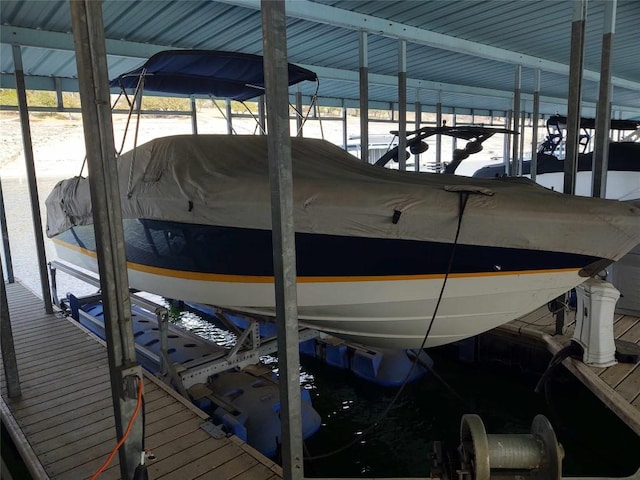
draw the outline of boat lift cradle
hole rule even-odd
[[[230,349],[224,347],[212,348],[216,344],[190,332],[169,325],[169,314],[166,308],[140,296],[134,292],[130,295],[132,304],[147,312],[149,317],[155,316],[158,326],[158,342],[147,342],[157,344],[155,351],[136,342],[136,351],[147,363],[155,364],[159,377],[166,383],[170,384],[184,396],[190,400],[188,390],[198,384],[205,384],[212,375],[233,369],[240,369],[259,363],[260,357],[277,351],[277,337],[261,338],[258,332],[259,319],[246,317],[251,323],[242,333],[234,326],[229,326],[238,336],[235,346]],[[169,344],[177,336],[187,339],[189,343],[202,348],[210,347],[207,355],[197,359],[191,359],[184,363],[175,364],[170,358],[171,348]],[[93,276],[61,262],[53,261],[49,263],[54,301],[57,307],[61,307],[57,294],[56,271],[60,270],[91,285],[99,287],[99,280]],[[315,330],[305,328],[299,330],[299,341],[302,342],[317,337],[321,334]],[[79,314],[86,322],[101,323],[90,315],[78,309]],[[224,311],[218,310],[219,318],[226,323]],[[95,301],[99,300],[99,295],[86,299]]]

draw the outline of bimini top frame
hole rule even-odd
[[[219,98],[227,98],[241,102],[265,94],[265,86],[263,56],[220,51],[196,50],[171,50],[160,52],[152,56],[141,66],[110,81],[110,86],[125,90],[138,89],[143,85],[146,90],[158,92],[188,95],[201,95]],[[314,72],[289,63],[288,68],[288,85],[292,86],[303,81],[314,81],[318,84],[318,77]]]
[[[120,95],[114,103],[114,108],[121,96],[125,98],[129,106],[129,114],[118,155],[123,151],[132,115],[136,112],[137,121],[135,130],[134,147],[137,143],[143,91],[147,91],[177,95],[200,96],[238,101],[244,104],[245,101],[265,94],[264,58],[259,55],[212,50],[166,50],[154,55],[138,68],[122,74],[110,81],[110,87],[120,88]],[[306,116],[293,107],[304,124],[316,101],[319,85],[319,81],[316,72],[288,63],[288,87],[306,81],[315,81],[316,87]],[[248,111],[254,118],[262,133],[266,133],[264,126],[245,104]],[[129,182],[127,195],[129,195],[131,186]]]

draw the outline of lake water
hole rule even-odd
[[[343,476],[428,476],[433,440],[442,440],[452,451],[458,446],[460,418],[465,413],[481,414],[488,433],[529,433],[533,417],[541,412],[551,420],[559,440],[565,447],[564,476],[620,476],[632,474],[640,465],[640,439],[574,378],[566,374],[553,384],[548,400],[532,391],[540,375],[528,373],[517,367],[498,364],[466,364],[459,362],[448,348],[430,350],[436,370],[449,386],[445,386],[433,376],[428,376],[409,385],[378,427],[363,438],[359,433],[367,429],[387,407],[396,392],[394,388],[379,387],[358,378],[351,373],[326,366],[315,360],[302,357],[302,377],[312,396],[314,406],[324,420],[320,431],[305,444],[307,455],[318,456],[356,440],[353,446],[329,458],[305,463],[306,476],[338,477]],[[35,292],[41,291],[26,181],[13,177],[2,177],[2,183],[15,276]],[[59,295],[70,291],[79,295],[93,293],[95,289],[59,273]],[[42,215],[45,216],[44,199],[58,179],[43,177],[39,181]],[[191,328],[206,336],[210,326],[206,320],[195,318],[189,322]],[[46,238],[47,260],[56,259],[52,242]]]

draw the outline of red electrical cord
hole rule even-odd
[[[132,416],[129,421],[127,428],[123,436],[119,441],[112,451],[107,459],[101,467],[95,472],[91,478],[91,480],[97,479],[99,475],[103,473],[109,465],[113,458],[120,448],[124,443],[128,437],[133,426],[135,420],[140,411],[142,405],[143,383],[142,378],[138,377],[138,391],[137,402],[136,407]]]

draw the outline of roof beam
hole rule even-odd
[[[74,52],[73,38],[71,34],[9,26],[3,26],[0,30],[0,43],[7,44],[17,44],[22,46]],[[478,95],[510,99],[513,95],[513,91],[503,91],[465,85],[430,81],[413,78],[406,81],[409,88],[457,93],[468,95]],[[106,39],[107,54],[111,56],[146,59],[160,51],[177,48],[170,46]],[[359,83],[358,72],[327,67],[298,64],[317,73],[320,78],[331,80]],[[55,90],[51,77],[42,77],[26,76],[25,79],[28,89]],[[370,73],[369,78],[370,84],[397,87],[397,77]],[[13,75],[5,73],[0,76],[0,88],[15,88]],[[67,80],[62,78],[62,91],[77,91],[77,81],[71,79]],[[550,97],[541,97],[541,101],[556,104],[566,104],[566,99]],[[638,109],[631,107],[623,107],[614,105],[613,109],[631,113],[638,115]],[[522,93],[523,99],[530,99],[531,95]],[[595,104],[585,104],[585,107],[595,107]],[[293,3],[299,2],[306,3],[302,0],[297,0]],[[223,0],[227,1],[246,1],[244,0]]]
[[[0,43],[30,47],[43,48],[51,50],[71,51],[75,53],[72,34],[19,27],[9,26],[3,26],[0,30]],[[174,47],[109,39],[105,39],[108,54],[128,58],[137,58],[146,59],[162,50],[175,49]]]
[[[16,27],[3,27],[0,31],[0,42],[7,44],[16,44],[27,47],[51,49],[74,52],[73,38],[71,34]],[[497,97],[512,98],[513,92],[501,91],[464,85],[413,79],[408,79],[407,87],[418,88],[430,90],[439,90],[456,93]],[[162,45],[131,42],[118,40],[106,39],[107,52],[108,56],[115,56],[146,59],[158,52],[176,48]],[[359,82],[357,72],[313,65],[303,65],[299,65],[312,70],[322,78],[352,82]],[[371,84],[388,85],[397,85],[397,77],[378,74],[370,74],[369,80]]]
[[[294,18],[346,28],[405,40],[409,42],[506,63],[512,64],[564,75],[569,75],[569,65],[517,52],[490,46],[471,41],[418,28],[374,16],[362,14],[306,0],[286,0],[286,16]],[[219,2],[254,9],[260,9],[260,0],[214,0]],[[640,82],[628,80],[617,77],[612,77],[612,84],[624,88],[640,91]],[[584,70],[583,76],[584,80],[599,81],[600,73],[596,71]]]

